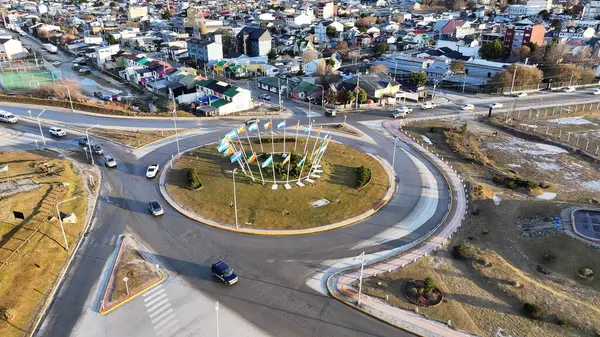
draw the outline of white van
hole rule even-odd
[[[10,112],[6,111],[0,110],[0,122],[11,123],[17,123],[17,117]]]

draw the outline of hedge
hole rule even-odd
[[[200,175],[196,169],[192,168],[188,170],[186,187],[189,189],[198,189],[202,187],[202,185],[200,179]]]
[[[356,168],[357,174],[357,188],[361,188],[367,185],[371,179],[371,173],[370,169],[364,166],[363,166]]]

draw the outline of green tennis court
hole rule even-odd
[[[41,85],[50,83],[54,83],[56,79],[61,79],[50,71],[40,70],[38,71],[16,72],[6,72],[0,74],[0,83],[3,89],[8,90],[21,89],[26,88],[37,87]]]

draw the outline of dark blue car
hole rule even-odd
[[[238,281],[238,277],[228,265],[221,261],[217,261],[219,262],[214,263],[211,268],[213,276],[218,278],[224,283],[228,285],[234,284]]]

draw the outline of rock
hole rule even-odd
[[[581,277],[589,280],[593,279],[594,275],[594,273],[593,269],[586,267],[579,269],[579,276],[581,276]]]
[[[62,219],[64,223],[75,223],[77,222],[77,218],[75,214],[73,213],[72,213],[64,216],[63,219]]]

